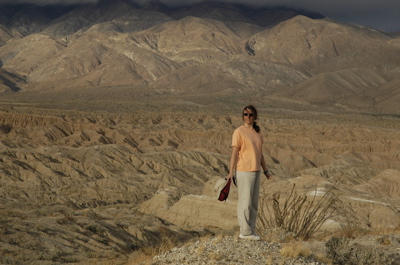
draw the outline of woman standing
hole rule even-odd
[[[260,182],[261,169],[268,180],[272,177],[268,171],[262,151],[262,147],[263,141],[260,132],[260,127],[256,124],[257,116],[257,111],[254,106],[250,105],[244,108],[242,112],[244,124],[235,130],[232,137],[232,152],[230,162],[230,172],[226,179],[232,179],[236,172],[236,178],[238,190],[238,200],[237,211],[238,221],[240,228],[240,233],[239,237],[243,239],[258,240],[261,238],[255,232],[257,212],[258,210],[258,201]]]

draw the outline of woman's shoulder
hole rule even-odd
[[[233,131],[236,132],[243,132],[244,130],[244,126],[242,125],[238,127]]]
[[[244,131],[243,133],[242,126],[238,126],[240,127],[235,128],[232,135],[235,137],[236,135],[236,137],[240,137],[240,135],[243,135]]]

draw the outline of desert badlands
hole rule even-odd
[[[233,187],[226,203],[217,201],[213,184],[228,173],[231,131],[241,124],[241,106],[249,100],[227,100],[230,104],[208,99],[209,104],[202,103],[203,99],[173,97],[170,101],[147,97],[140,101],[120,100],[101,100],[78,106],[92,110],[59,109],[60,102],[48,103],[6,101],[1,108],[1,225],[2,263],[7,264],[58,264],[62,263],[103,264],[121,264],[140,248],[157,245],[167,238],[174,238],[181,243],[212,234],[237,236],[236,205],[236,191]],[[374,234],[372,244],[398,251],[399,246],[400,200],[399,125],[398,118],[392,117],[318,111],[297,111],[263,106],[263,99],[248,98],[260,109],[260,122],[263,132],[267,162],[274,175],[273,181],[262,180],[262,197],[269,202],[274,194],[288,195],[294,183],[299,192],[306,194],[329,191],[338,195],[337,210],[321,229],[319,238],[310,240],[320,242],[334,235],[355,238]],[[283,236],[271,235],[267,231],[260,231],[269,242],[284,241]],[[386,237],[389,241],[384,247],[378,240]]]
[[[265,10],[252,20],[232,7],[223,10],[221,6],[206,5],[161,13],[161,6],[138,9],[120,1],[115,5],[102,1],[100,5],[71,8],[70,12],[51,19],[38,12],[39,23],[23,23],[21,11],[2,24],[0,54],[1,65],[0,130],[0,264],[362,264],[400,264],[400,110],[398,106],[400,91],[400,40],[397,36],[361,26],[340,24],[325,18],[308,17],[291,11]],[[218,202],[214,188],[215,182],[228,174],[232,130],[242,124],[241,111],[247,103],[257,106],[264,143],[264,154],[274,178],[262,181],[258,231],[262,238],[260,242],[239,241],[236,217],[237,190],[233,186],[227,202]],[[274,199],[283,205],[293,194],[293,186],[297,195],[310,201],[331,198],[322,226],[305,240],[291,231],[272,226]],[[243,255],[251,255],[251,260],[243,261]]]

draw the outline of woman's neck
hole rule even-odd
[[[243,126],[248,129],[252,129],[253,127],[253,125],[251,124],[244,123]]]

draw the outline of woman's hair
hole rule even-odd
[[[244,108],[242,112],[242,116],[244,112],[247,109],[251,110],[254,115],[253,129],[258,133],[259,131],[260,133],[260,127],[256,124],[255,120],[257,120],[257,112],[256,108],[252,105],[249,105],[245,107]]]

